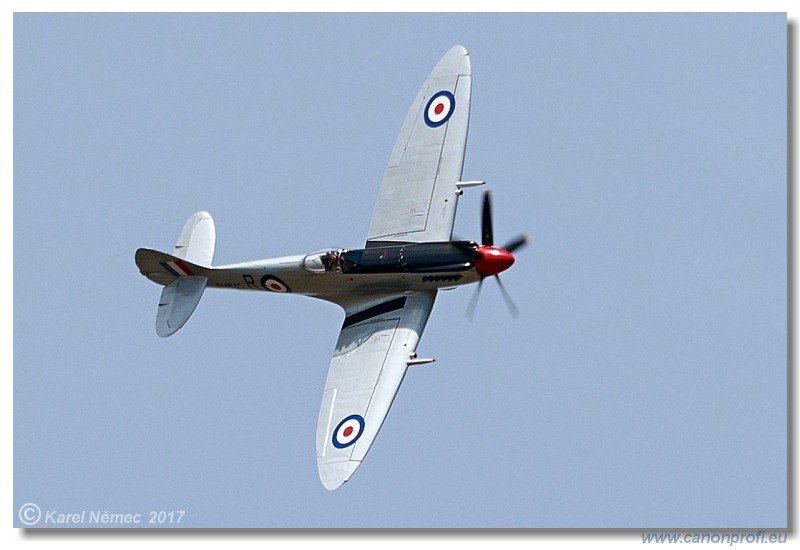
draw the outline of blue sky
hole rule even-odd
[[[58,512],[186,510],[183,527],[249,527],[782,528],[787,524],[787,368],[786,18],[780,14],[525,15],[213,15],[16,15],[14,28],[14,511],[29,501]],[[465,316],[472,288],[440,294],[419,350],[438,362],[410,370],[369,458],[345,487],[329,494],[317,480],[313,438],[325,374],[343,315],[335,306],[299,297],[208,291],[187,327],[166,341],[153,332],[159,288],[137,274],[132,255],[140,245],[169,250],[190,213],[207,209],[217,221],[217,264],[362,243],[391,146],[417,89],[441,55],[456,42],[468,47],[474,66],[472,113],[464,178],[486,180],[494,193],[495,235],[499,243],[524,230],[532,239],[504,280],[522,314],[513,321],[495,284],[488,280],[472,323]],[[479,190],[462,196],[455,230],[462,238],[479,238]]]

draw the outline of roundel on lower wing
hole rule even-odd
[[[430,127],[435,128],[440,126],[447,122],[452,115],[455,109],[455,98],[451,92],[443,90],[434,94],[428,102],[423,113],[425,123]]]
[[[363,432],[365,423],[364,418],[356,413],[347,417],[341,421],[333,432],[332,441],[334,447],[341,449],[353,445],[359,439]]]
[[[291,289],[281,280],[273,275],[265,275],[260,279],[261,286],[265,289],[269,291],[281,293],[291,292]]]

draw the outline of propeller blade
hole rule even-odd
[[[517,237],[502,247],[502,248],[511,253],[523,246],[527,245],[528,241],[528,237],[525,233]]]
[[[504,299],[511,315],[515,320],[519,315],[519,310],[500,279],[498,273],[509,267],[514,261],[512,253],[528,244],[528,235],[522,234],[517,236],[500,249],[494,247],[492,220],[491,191],[485,191],[482,205],[481,236],[482,246],[478,246],[473,263],[477,273],[481,276],[476,289],[469,303],[466,315],[471,320],[473,319],[483,282],[486,276],[493,275],[497,281]]]
[[[501,290],[501,292],[505,300],[511,314],[514,319],[518,318],[519,314],[519,311],[508,293],[499,277],[499,275],[495,275],[495,277]]]
[[[485,278],[481,278],[471,299],[466,313],[467,318],[471,321],[473,320],[475,311],[477,305],[478,299],[484,279]]]
[[[492,217],[490,195],[490,191],[484,191],[484,198],[482,210],[482,245],[493,246],[493,240]]]

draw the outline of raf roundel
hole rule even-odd
[[[267,290],[272,292],[283,293],[291,292],[290,288],[281,280],[273,275],[264,275],[261,279],[260,283],[263,288]]]
[[[446,90],[442,90],[434,94],[428,102],[423,113],[425,124],[432,128],[439,127],[447,122],[454,112],[456,103],[453,94]]]
[[[363,432],[365,423],[364,418],[356,413],[347,417],[341,421],[333,432],[332,441],[335,448],[342,449],[351,446],[359,439]]]

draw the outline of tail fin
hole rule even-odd
[[[207,212],[202,211],[194,214],[188,219],[183,228],[174,249],[173,255],[180,258],[202,266],[211,267],[215,248],[215,226],[212,216]]]
[[[206,212],[199,212],[192,215],[185,224],[176,244],[172,255],[141,248],[136,253],[136,263],[141,273],[152,281],[165,286],[159,299],[156,321],[156,333],[161,337],[167,337],[175,333],[186,323],[200,301],[208,280],[206,274],[211,267],[215,245],[215,227],[212,217]]]

